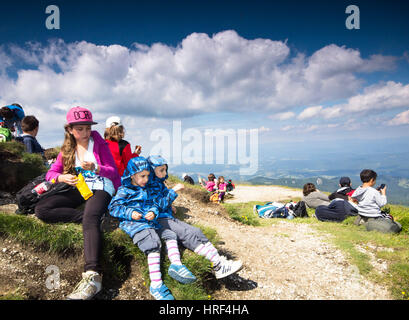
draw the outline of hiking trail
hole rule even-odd
[[[186,222],[210,227],[216,229],[221,241],[218,247],[222,253],[230,258],[239,259],[243,262],[243,269],[236,274],[220,281],[220,288],[214,295],[214,299],[266,300],[289,299],[303,299],[307,300],[318,299],[327,299],[331,300],[342,299],[355,300],[392,299],[387,288],[371,282],[360,275],[357,267],[350,264],[343,253],[330,243],[330,235],[323,234],[315,230],[309,224],[289,222],[283,219],[279,221],[272,221],[270,227],[260,227],[248,226],[237,222],[222,214],[216,205],[204,207],[200,202],[188,196],[183,191],[183,196],[179,196],[174,203],[175,206],[185,208]],[[237,197],[227,202],[266,201],[278,201],[301,195],[301,191],[297,191],[286,188],[267,186],[238,186],[232,193]],[[268,199],[263,198],[269,193]]]
[[[243,269],[231,276],[214,282],[216,287],[211,299],[222,300],[239,300],[316,299],[392,299],[386,287],[371,282],[359,274],[357,267],[351,265],[341,251],[331,244],[330,235],[319,232],[308,224],[291,222],[286,220],[274,221],[267,227],[254,227],[241,224],[231,219],[220,205],[203,202],[203,193],[192,188],[185,188],[173,204],[184,216],[184,220],[189,223],[210,227],[217,231],[220,241],[217,245],[221,253],[231,258],[240,259],[243,263]],[[7,292],[18,285],[30,288],[30,299],[62,299],[72,290],[80,275],[82,266],[79,259],[74,257],[67,260],[42,252],[38,252],[11,240],[0,239],[0,291]],[[117,288],[104,288],[105,293],[101,299],[152,299],[143,283],[136,265],[128,279]],[[255,186],[237,187],[234,201],[276,201],[288,199],[288,194],[296,191],[286,188],[263,186]],[[64,270],[65,276],[59,291],[48,291],[44,285],[47,275],[43,272],[48,264],[59,264]],[[0,211],[13,212],[15,206],[9,200],[6,205],[0,207]],[[268,200],[260,197],[269,190]],[[260,196],[249,199],[249,195]]]

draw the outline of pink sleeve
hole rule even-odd
[[[58,176],[62,174],[63,173],[63,169],[62,156],[61,152],[60,152],[57,157],[57,160],[54,162],[49,170],[46,175],[46,180],[51,181],[52,179],[56,179],[54,180],[57,181]]]

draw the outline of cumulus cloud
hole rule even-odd
[[[378,84],[365,88],[362,94],[355,95],[349,98],[346,103],[333,105],[335,106],[325,108],[321,106],[315,106],[304,109],[297,117],[297,119],[302,120],[313,118],[329,119],[344,116],[350,116],[355,114],[371,112],[373,114],[386,111],[387,110],[405,107],[409,107],[409,84],[405,85],[393,81],[389,81],[384,84]]]
[[[275,120],[287,120],[295,117],[297,115],[293,112],[281,112],[283,113],[279,113],[269,116],[270,119]]]
[[[392,126],[397,125],[405,125],[409,124],[409,110],[408,110],[406,111],[405,111],[396,115],[393,119],[388,122],[388,124]]]
[[[47,114],[61,116],[70,106],[81,105],[88,106],[102,115],[108,113],[114,108],[124,115],[136,115],[150,117],[174,118],[221,111],[240,112],[255,110],[262,112],[278,112],[278,120],[286,120],[295,115],[290,111],[281,112],[301,105],[317,105],[327,100],[345,99],[360,92],[362,81],[356,73],[389,70],[395,68],[395,58],[381,55],[371,56],[367,59],[362,58],[359,51],[331,44],[317,51],[309,57],[303,54],[292,55],[286,42],[267,39],[245,39],[231,29],[210,36],[203,33],[192,33],[174,47],[159,43],[149,46],[137,43],[129,48],[118,45],[101,46],[86,42],[66,43],[62,40],[54,40],[45,45],[29,43],[22,47],[14,45],[0,47],[0,72],[12,66],[19,66],[16,77],[3,76],[0,91],[0,101],[18,101],[30,110],[47,109]]]

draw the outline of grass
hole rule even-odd
[[[71,255],[82,254],[83,250],[82,225],[69,223],[63,224],[47,224],[29,216],[0,213],[0,236],[9,238],[39,250],[58,254],[67,258]],[[104,283],[121,282],[125,281],[129,275],[131,266],[137,263],[141,268],[144,283],[149,287],[149,274],[146,256],[133,243],[130,237],[119,229],[109,232],[103,232],[103,243],[102,264],[104,272]],[[163,249],[162,256],[162,274],[164,282],[169,288],[177,300],[207,300],[209,295],[206,284],[209,280],[211,269],[210,263],[204,258],[186,250],[182,253],[182,262],[197,276],[197,281],[192,284],[183,285],[168,276],[167,271],[170,263]],[[214,229],[201,227],[204,233],[213,244],[218,242],[218,236]],[[18,291],[2,294],[2,299],[25,299]]]
[[[358,267],[360,273],[375,282],[385,284],[389,289],[394,299],[409,299],[409,208],[403,206],[390,204],[386,206],[390,211],[395,220],[402,224],[402,230],[400,234],[385,234],[375,231],[367,232],[364,226],[358,226],[354,225],[355,217],[349,217],[341,223],[323,222],[318,221],[313,215],[315,209],[307,209],[310,218],[299,218],[291,220],[285,220],[291,223],[307,223],[324,234],[331,234],[330,238],[333,243],[346,254],[346,256],[350,263]],[[249,202],[245,203],[223,204],[230,216],[241,223],[258,227],[269,227],[272,223],[276,223],[281,219],[267,219],[259,218],[257,213],[253,213],[253,206],[257,204],[263,205],[266,202]],[[388,268],[386,272],[378,272],[371,263],[371,254],[377,259],[385,260],[388,264]],[[291,199],[296,202],[299,199]],[[364,252],[358,249],[363,248]]]

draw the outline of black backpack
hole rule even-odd
[[[289,208],[293,210],[294,214],[294,217],[305,218],[303,217],[308,217],[308,215],[305,203],[304,201],[299,201],[292,209],[291,207]]]
[[[56,183],[51,186],[49,190],[39,196],[32,192],[33,188],[46,180],[45,178],[46,172],[31,181],[25,186],[17,192],[16,197],[18,208],[15,213],[18,214],[34,214],[34,209],[39,200],[48,197],[57,193],[65,192],[74,188],[76,188],[65,183]]]

